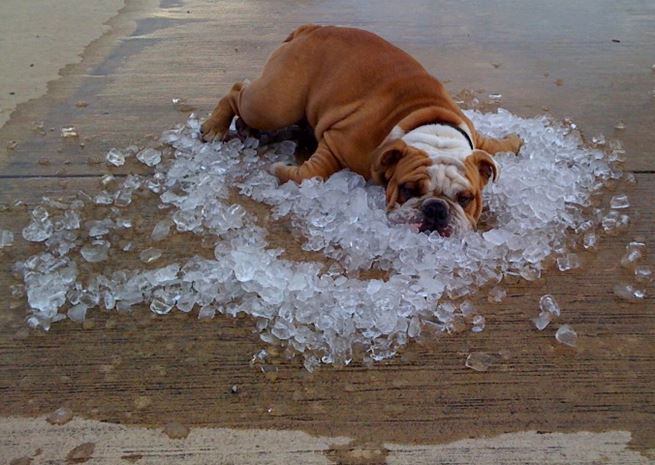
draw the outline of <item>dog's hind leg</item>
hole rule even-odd
[[[515,134],[511,134],[501,139],[488,138],[478,134],[476,138],[476,148],[483,150],[492,155],[501,152],[511,152],[517,154],[519,151],[523,143],[519,136]]]
[[[290,180],[300,184],[303,180],[318,177],[324,180],[334,173],[342,169],[342,165],[330,150],[324,140],[320,141],[316,150],[307,161],[298,166],[294,165],[288,165],[282,162],[275,163],[271,167],[271,172],[283,183]]]

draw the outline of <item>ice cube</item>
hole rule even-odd
[[[652,281],[653,277],[652,269],[650,267],[643,265],[635,267],[634,274],[637,281],[644,282],[648,282]]]
[[[629,284],[621,282],[616,284],[613,288],[614,294],[621,299],[625,300],[629,302],[636,303],[642,301],[645,297],[645,292],[641,289],[636,288]]]
[[[215,315],[216,311],[215,307],[211,305],[206,305],[201,308],[198,315],[198,319],[200,320],[204,320],[213,319]]]
[[[480,315],[477,315],[473,317],[472,321],[473,325],[472,328],[472,332],[477,333],[481,332],[484,330],[485,326],[485,320],[484,316]]]
[[[584,234],[583,239],[583,245],[585,249],[591,249],[595,248],[598,242],[598,237],[596,233],[592,232],[588,232]]]
[[[113,147],[106,155],[105,159],[108,164],[115,166],[121,166],[125,164],[125,157],[124,153],[119,150]]]
[[[46,240],[53,234],[54,230],[52,222],[48,219],[43,222],[32,222],[22,230],[22,235],[25,240],[33,242],[42,242]]]
[[[581,268],[581,263],[580,259],[578,255],[573,253],[570,253],[563,256],[557,258],[557,263],[559,271],[568,271],[574,269]]]
[[[561,343],[572,347],[576,347],[577,341],[577,334],[570,325],[564,324],[559,327],[555,335],[556,340]]]
[[[507,294],[506,290],[503,288],[499,286],[495,286],[489,291],[487,299],[490,303],[498,303],[502,302],[505,298]]]
[[[544,330],[550,323],[554,318],[554,314],[546,311],[541,311],[538,316],[532,319],[533,322],[536,328],[540,331]]]
[[[491,366],[499,360],[499,356],[495,353],[479,352],[471,352],[467,357],[465,364],[465,366],[479,372],[487,371]]]
[[[110,243],[105,240],[95,240],[88,244],[85,245],[80,249],[80,253],[85,260],[90,263],[96,263],[101,262],[107,260],[108,256],[108,252],[110,248]]]
[[[161,151],[151,148],[146,148],[138,153],[136,157],[141,162],[151,167],[155,166],[161,162]]]
[[[623,257],[621,258],[620,263],[622,267],[627,268],[632,268],[643,256],[641,251],[637,249],[629,249]]]
[[[560,315],[560,308],[554,297],[549,294],[541,296],[539,306],[541,311],[550,313],[554,316],[559,317]]]
[[[77,130],[74,126],[69,126],[67,127],[62,127],[61,130],[61,136],[64,138],[74,138],[79,137]]]
[[[151,239],[156,242],[162,240],[169,235],[171,226],[174,224],[170,219],[166,218],[166,219],[159,221],[155,226],[151,234]]]
[[[150,247],[145,249],[140,253],[139,257],[141,261],[147,264],[155,261],[161,257],[162,253],[160,249]]]
[[[14,239],[14,233],[8,230],[4,230],[0,229],[0,249],[6,247],[13,245]]]
[[[85,320],[86,314],[88,308],[84,303],[80,303],[68,309],[67,315],[72,321],[81,322]]]
[[[610,201],[610,208],[615,209],[623,209],[628,208],[630,207],[630,203],[627,195],[625,194],[619,194],[614,196],[613,196]]]

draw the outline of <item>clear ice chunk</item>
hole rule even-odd
[[[145,249],[140,253],[139,257],[141,261],[148,264],[153,262],[160,258],[163,252],[159,249],[150,247]]]
[[[560,326],[556,332],[555,336],[556,340],[562,344],[567,345],[571,347],[576,347],[577,341],[577,334],[570,325],[565,324]]]
[[[471,352],[467,357],[465,362],[465,366],[479,372],[487,371],[491,366],[499,360],[499,356],[495,353],[479,352]]]
[[[110,248],[110,243],[105,240],[95,240],[88,244],[85,245],[80,249],[80,253],[85,260],[90,263],[96,263],[101,262],[107,260],[108,256],[108,252]]]
[[[539,305],[541,312],[547,312],[551,314],[556,317],[560,317],[560,308],[554,297],[549,294],[541,296]]]
[[[642,282],[649,282],[653,280],[653,273],[651,268],[645,265],[640,265],[635,267],[634,274],[637,281]]]
[[[550,323],[555,317],[554,314],[546,311],[541,311],[538,316],[533,318],[532,320],[536,328],[540,331],[544,330]]]
[[[146,148],[138,153],[136,156],[139,161],[146,165],[151,167],[155,166],[161,162],[161,151],[151,148]]]
[[[499,286],[495,286],[489,291],[487,299],[490,303],[498,303],[502,302],[505,298],[507,294],[506,290],[503,288]]]
[[[14,242],[14,235],[12,231],[0,229],[0,249],[6,247],[12,246]]]
[[[610,201],[610,208],[615,209],[625,209],[630,207],[629,197],[625,194],[619,194],[614,196],[613,196]]]
[[[153,229],[151,235],[151,239],[156,242],[161,241],[169,235],[171,226],[174,224],[170,219],[165,219],[158,222]]]
[[[643,301],[646,295],[644,291],[629,284],[621,282],[616,284],[613,288],[614,294],[621,299],[630,302],[635,303]]]
[[[125,163],[125,155],[119,150],[113,147],[106,155],[105,159],[108,164],[115,166],[123,166]]]
[[[573,253],[569,253],[565,255],[557,258],[557,266],[560,271],[568,271],[574,269],[581,268],[581,261],[578,255]]]

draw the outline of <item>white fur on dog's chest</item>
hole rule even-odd
[[[468,139],[459,131],[451,126],[439,124],[431,124],[418,127],[400,137],[407,145],[423,151],[432,159],[433,163],[428,169],[431,181],[431,190],[440,190],[444,195],[453,198],[460,192],[471,188],[471,185],[465,174],[464,161],[472,152]],[[467,128],[461,128],[468,134]]]

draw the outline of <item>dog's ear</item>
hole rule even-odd
[[[427,179],[427,167],[431,165],[432,161],[424,152],[407,145],[403,140],[397,140],[384,145],[374,153],[371,173],[373,181],[386,186],[386,192],[387,208],[390,209],[394,207],[399,199],[400,186],[404,183],[410,182],[419,185]]]
[[[465,160],[465,164],[469,172],[476,175],[480,181],[481,187],[484,187],[490,180],[495,182],[498,178],[500,173],[500,169],[499,167],[488,152],[481,150],[474,150]]]
[[[395,165],[399,162],[401,158],[405,155],[407,147],[406,143],[400,139],[381,145],[372,155],[371,172],[371,176],[374,182],[385,185],[392,177]]]

